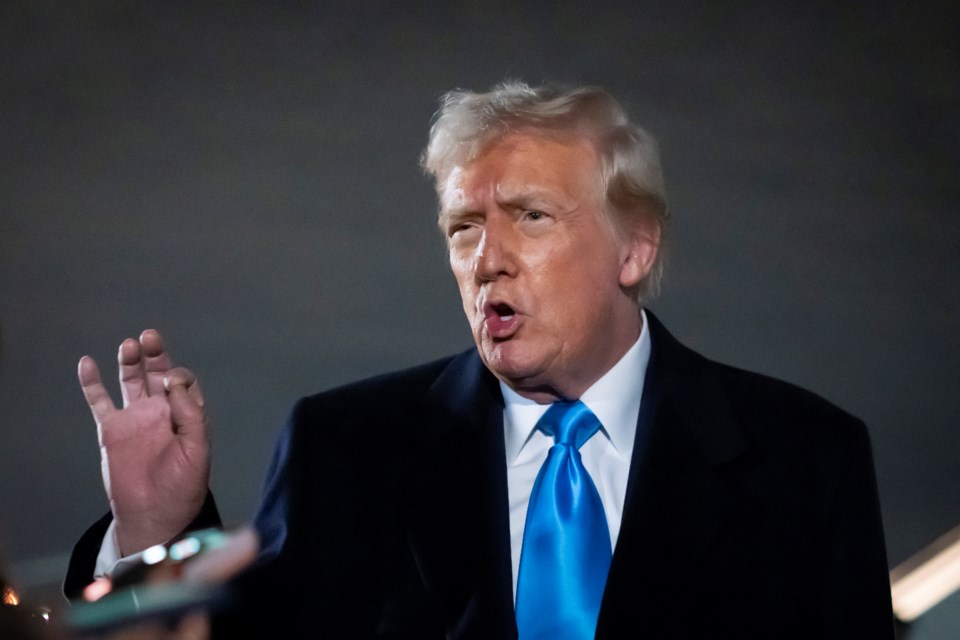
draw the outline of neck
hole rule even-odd
[[[539,404],[549,404],[560,401],[577,400],[592,386],[618,363],[638,340],[643,329],[643,318],[638,309],[635,323],[622,332],[621,336],[614,343],[614,347],[608,350],[608,356],[594,366],[590,375],[577,375],[583,372],[578,369],[569,376],[561,377],[557,380],[502,380],[519,395]]]

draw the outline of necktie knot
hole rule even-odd
[[[594,435],[600,428],[601,424],[593,412],[583,402],[578,401],[566,401],[554,403],[544,414],[535,426],[544,433],[554,438],[555,444],[572,446],[578,449]]]

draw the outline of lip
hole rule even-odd
[[[508,340],[516,334],[522,323],[520,315],[515,306],[504,300],[491,299],[484,303],[482,308],[484,319],[484,325],[490,338],[497,340]],[[509,307],[510,314],[503,314],[504,307]]]

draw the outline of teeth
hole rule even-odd
[[[513,317],[512,313],[511,315],[499,316],[499,319],[502,321],[507,321]]]

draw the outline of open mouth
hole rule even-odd
[[[488,302],[484,307],[484,321],[487,331],[492,339],[508,339],[515,333],[519,326],[519,317],[515,309],[510,305],[504,302]]]
[[[507,320],[511,317],[515,315],[514,309],[509,305],[505,303],[498,303],[493,306],[493,312],[502,320]]]

